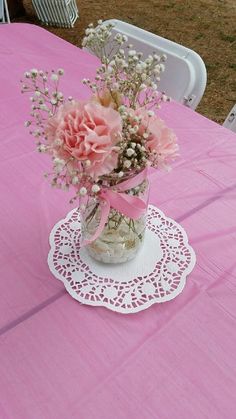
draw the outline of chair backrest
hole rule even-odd
[[[73,27],[75,22],[79,16],[78,11],[76,0],[32,0],[32,2],[38,17],[43,24],[49,25],[53,25],[61,27]]]
[[[205,65],[202,59],[197,53],[190,49],[171,41],[124,22],[115,19],[106,21],[104,23],[111,23],[115,24],[114,33],[120,32],[124,34],[129,38],[127,43],[131,43],[138,52],[142,52],[145,59],[151,53],[156,52],[159,54],[166,54],[167,59],[165,72],[161,75],[161,80],[158,86],[159,90],[164,92],[175,100],[184,104],[189,107],[195,109],[200,101],[205,90],[207,77]]]
[[[234,132],[236,132],[236,104],[235,104],[229,113],[223,124],[223,126],[233,131]]]
[[[0,0],[0,23],[10,23],[9,11],[8,10],[7,0]]]

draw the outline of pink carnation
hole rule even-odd
[[[110,173],[117,166],[118,156],[116,144],[120,140],[122,129],[122,122],[119,113],[113,109],[108,107],[104,107],[96,103],[74,101],[61,106],[53,117],[49,119],[46,129],[46,134],[48,141],[52,146],[54,155],[67,161],[70,157],[74,157],[79,162],[89,161],[90,165],[86,165],[86,172],[95,178],[102,175]]]
[[[168,128],[163,120],[156,115],[150,117],[147,110],[140,109],[135,111],[135,115],[141,117],[141,122],[139,130],[139,134],[142,135],[147,131],[148,136],[146,140],[146,146],[147,150],[155,155],[155,159],[158,168],[165,168],[171,160],[173,160],[177,157],[179,148],[177,142],[177,138],[175,134],[172,129]]]

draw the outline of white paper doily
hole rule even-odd
[[[134,313],[145,309],[155,303],[160,303],[168,301],[176,297],[184,289],[187,274],[191,272],[195,264],[196,259],[194,251],[189,245],[187,236],[183,228],[173,220],[167,217],[156,207],[149,204],[147,220],[147,227],[143,246],[135,258],[123,264],[105,264],[96,261],[88,255],[85,248],[80,249],[80,225],[78,209],[72,210],[65,219],[58,222],[51,231],[50,238],[51,249],[48,256],[49,267],[54,276],[62,281],[71,296],[82,303],[95,306],[102,306],[121,313]]]

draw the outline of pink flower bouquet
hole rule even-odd
[[[63,93],[59,91],[59,82],[64,73],[63,69],[49,72],[35,69],[26,72],[22,81],[22,92],[31,92],[32,107],[29,120],[25,124],[35,138],[38,151],[52,155],[53,171],[49,176],[52,186],[67,190],[72,187],[74,191],[71,203],[78,199],[81,211],[83,243],[93,257],[106,262],[120,262],[133,258],[144,238],[145,216],[148,199],[148,190],[147,171],[148,167],[160,168],[168,168],[170,162],[177,158],[178,148],[175,134],[157,115],[161,102],[169,100],[164,93],[158,91],[158,83],[165,66],[166,56],[150,55],[145,59],[127,43],[127,38],[121,34],[114,35],[112,24],[105,25],[100,20],[96,29],[90,24],[82,44],[100,58],[101,65],[97,70],[93,81],[86,79],[82,81],[92,92],[91,97],[86,102],[70,97],[65,99]]]

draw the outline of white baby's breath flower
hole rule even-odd
[[[63,140],[62,140],[59,138],[58,138],[54,140],[54,145],[59,146],[61,146],[63,144]]]
[[[139,90],[142,91],[140,90],[145,90],[147,87],[143,82],[140,86]]]
[[[160,68],[160,72],[164,72],[165,68],[165,65],[164,64],[160,64],[159,66]]]
[[[60,100],[62,100],[64,97],[63,93],[61,92],[57,92],[57,98]]]
[[[149,110],[147,113],[149,117],[152,117],[156,114],[151,110]]]
[[[91,161],[89,160],[88,160],[84,161],[85,168],[86,167],[90,167],[91,165]]]
[[[52,73],[51,76],[51,80],[54,81],[58,81],[58,75],[56,73]]]
[[[64,76],[64,69],[60,68],[57,70],[58,75],[62,76],[63,74]]]
[[[87,37],[88,42],[89,42],[93,40],[93,34],[90,33]]]
[[[42,110],[45,111],[49,111],[49,108],[44,104],[42,104],[38,107]]]
[[[87,44],[88,38],[85,36],[82,41],[82,47],[85,47]]]
[[[137,73],[140,73],[138,74],[142,73],[143,69],[143,68],[139,62],[136,66],[136,68],[135,68]]]
[[[81,189],[80,187],[79,194],[81,196],[85,196],[87,194],[87,190],[86,187],[82,187]]]
[[[71,181],[73,185],[74,185],[78,184],[79,180],[78,176],[74,176],[72,179],[72,181]]]
[[[130,58],[131,57],[132,57],[136,55],[136,50],[130,50],[128,54]]]
[[[143,61],[141,61],[140,64],[143,70],[143,71],[147,68],[147,64]]]
[[[131,161],[129,160],[125,160],[123,164],[125,168],[130,168],[131,164]]]
[[[126,63],[124,59],[118,59],[117,65],[118,64],[121,68],[125,68]]]
[[[149,65],[152,63],[153,59],[152,60],[149,58],[148,57],[145,61],[146,64]]]
[[[37,77],[38,73],[38,70],[36,69],[31,69],[30,72],[31,77],[33,78]]]
[[[153,72],[154,75],[157,76],[160,74],[160,70],[158,69],[154,69]]]
[[[116,42],[117,41],[118,41],[122,39],[122,35],[119,33],[117,33],[114,38]]]
[[[143,138],[146,139],[150,136],[149,135],[146,131],[143,135]]]
[[[43,144],[40,144],[37,148],[38,152],[41,152],[42,153],[47,151],[47,146]]]
[[[57,165],[64,165],[65,164],[64,160],[56,157],[54,160],[54,164]]]
[[[134,152],[133,148],[128,148],[126,152],[127,156],[130,157],[134,154],[135,154],[135,150]]]
[[[113,67],[109,66],[108,66],[106,71],[109,75],[110,74],[113,72]]]
[[[153,57],[156,61],[160,61],[160,56],[158,54],[154,54]]]
[[[121,113],[125,112],[126,108],[124,105],[121,105],[118,109],[119,112]]]
[[[101,190],[100,189],[99,185],[95,184],[92,186],[92,191],[93,193],[97,193]]]
[[[36,129],[38,130],[33,131],[32,135],[35,137],[39,137],[41,134],[40,130]]]

